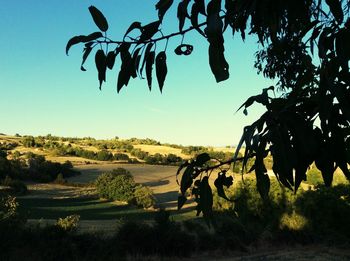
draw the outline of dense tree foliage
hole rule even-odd
[[[148,87],[152,89],[152,76],[154,67],[160,90],[162,92],[167,72],[166,54],[168,50],[158,50],[156,43],[169,40],[177,36],[182,36],[191,31],[197,31],[209,45],[208,51],[210,68],[217,82],[223,81],[229,78],[229,66],[224,55],[224,32],[228,31],[232,34],[240,33],[243,42],[248,34],[257,39],[259,50],[256,54],[255,66],[258,72],[271,79],[276,79],[276,86],[262,86],[262,93],[251,97],[239,108],[246,114],[249,107],[254,103],[261,103],[266,109],[265,113],[251,125],[245,128],[236,152],[232,160],[217,163],[217,168],[242,159],[244,170],[249,159],[253,157],[254,163],[249,171],[255,171],[258,189],[263,198],[267,199],[270,183],[264,160],[270,154],[273,158],[273,170],[279,182],[295,192],[306,177],[307,168],[314,162],[321,171],[326,186],[331,186],[335,169],[339,167],[349,180],[350,173],[347,165],[350,161],[350,76],[349,71],[350,47],[350,22],[349,18],[350,2],[346,0],[288,0],[284,1],[270,0],[159,0],[156,5],[158,17],[154,22],[144,25],[137,21],[132,23],[121,40],[117,41],[108,38],[108,22],[101,12],[94,7],[88,8],[94,21],[100,30],[87,36],[76,36],[69,40],[66,49],[67,54],[72,44],[85,43],[81,70],[85,70],[83,64],[93,49],[97,49],[95,59],[100,89],[106,78],[106,69],[112,69],[117,55],[121,60],[121,66],[118,76],[117,91],[128,85],[130,79],[138,76],[143,78],[145,69]],[[198,155],[192,162],[185,163],[182,167],[184,171],[180,182],[182,195],[179,199],[180,208],[185,200],[185,193],[194,183],[197,190],[198,210],[208,217],[211,213],[212,203],[212,192],[208,182],[208,176],[213,167],[208,165],[213,162],[207,153]],[[177,17],[179,21],[179,31],[168,35],[162,34],[163,16],[177,3]],[[176,55],[190,55],[193,49],[193,45],[181,43],[175,50]],[[228,186],[233,182],[221,171],[216,182],[217,187]],[[240,158],[238,154],[242,146],[246,146],[244,157]],[[279,96],[269,96],[275,89],[279,90]],[[186,22],[192,23],[190,27],[185,27]]]

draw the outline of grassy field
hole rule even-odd
[[[123,217],[132,220],[145,220],[153,218],[154,211],[147,211],[125,205],[117,205],[116,203],[108,201],[103,201],[95,198],[65,198],[61,199],[43,198],[27,198],[23,197],[18,199],[20,206],[20,213],[26,214],[31,219],[56,219],[74,214],[78,214],[82,220],[106,220],[122,218]]]
[[[181,149],[179,149],[167,146],[159,145],[143,145],[139,144],[141,145],[134,145],[134,148],[137,148],[142,150],[143,151],[147,152],[151,155],[153,155],[157,153],[165,155],[168,154],[174,154],[184,159],[188,159],[189,157],[189,155],[183,154]]]
[[[93,187],[80,187],[66,186],[54,184],[28,184],[29,194],[18,198],[20,205],[20,209],[21,213],[25,213],[29,219],[51,219],[55,220],[59,218],[74,214],[80,215],[82,220],[115,220],[121,218],[133,220],[153,220],[155,210],[145,210],[108,201],[99,200]],[[177,211],[178,186],[176,182],[175,175],[177,167],[171,166],[159,166],[139,164],[90,164],[86,165],[80,165],[75,167],[83,174],[69,179],[69,183],[90,183],[94,181],[99,174],[120,167],[128,169],[133,175],[137,183],[141,183],[150,187],[155,194],[157,207],[166,208],[171,211],[172,220],[182,220],[195,217],[194,204],[193,202],[186,205],[182,211]],[[104,226],[103,222],[96,227]]]

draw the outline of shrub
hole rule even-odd
[[[350,237],[350,224],[348,219],[350,215],[350,185],[339,184],[339,185],[332,187],[317,186],[315,190],[306,191],[296,199],[296,212],[301,215],[307,218],[311,229],[312,229],[313,233],[317,234],[321,236],[327,235],[344,236],[348,238]]]
[[[11,196],[7,195],[9,196],[1,197],[0,200],[0,228],[6,227],[7,228],[11,228],[14,226],[18,227],[19,226],[24,224],[26,220],[18,213],[18,207],[19,205],[15,197]]]
[[[306,182],[305,180],[304,182],[307,184],[315,186],[322,184],[323,184],[323,179],[320,171],[315,167],[314,167],[309,170],[308,171],[306,176],[307,178]]]
[[[125,201],[130,202],[134,197],[135,182],[129,171],[119,168],[109,172],[103,173],[96,179],[95,183],[98,194],[103,198],[114,200]]]
[[[9,219],[15,216],[17,211],[18,205],[18,204],[15,197],[9,196],[1,198],[0,203],[0,220],[1,222]]]
[[[149,208],[155,205],[155,198],[152,190],[148,187],[141,185],[140,185],[135,188],[134,194],[136,205],[143,208]]]
[[[59,218],[56,223],[55,226],[65,231],[72,232],[70,231],[74,231],[77,229],[80,218],[80,216],[78,215],[71,215],[64,218]]]
[[[66,178],[65,180],[62,173],[60,173],[56,176],[58,177],[54,180],[54,183],[59,184],[66,184],[67,182]]]
[[[35,147],[36,143],[35,144],[35,140],[33,136],[25,136],[24,138],[23,136],[22,143],[24,147]]]
[[[11,177],[7,176],[6,177],[2,183],[5,186],[7,186],[11,188],[12,192],[19,195],[23,195],[27,193],[28,190],[26,184],[19,180],[13,180]]]
[[[97,152],[96,157],[97,160],[102,161],[108,161],[113,160],[113,154],[110,152],[106,150],[99,150],[101,151]]]

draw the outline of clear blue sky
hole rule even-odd
[[[230,65],[230,79],[217,85],[209,67],[206,41],[195,32],[187,36],[184,42],[194,44],[194,52],[189,57],[177,56],[172,51],[180,42],[182,38],[175,38],[170,41],[168,49],[168,75],[162,96],[155,82],[153,91],[149,92],[146,81],[137,79],[131,81],[128,87],[116,94],[116,80],[120,63],[119,59],[113,71],[107,73],[107,82],[99,92],[93,54],[85,65],[87,72],[80,72],[82,46],[73,46],[69,56],[65,56],[65,45],[72,36],[91,33],[98,30],[91,18],[87,7],[94,5],[102,11],[109,21],[109,36],[116,40],[120,39],[132,21],[139,21],[145,24],[156,20],[157,14],[154,5],[157,1],[124,0],[78,1],[66,0],[38,1],[13,0],[3,2],[0,9],[0,26],[1,30],[0,53],[0,132],[9,134],[52,135],[80,137],[87,136],[99,138],[110,138],[117,136],[124,138],[136,137],[143,138],[147,137],[170,143],[201,145],[237,145],[244,126],[251,123],[263,110],[257,107],[250,109],[248,117],[241,112],[235,113],[237,109],[249,96],[259,94],[262,88],[268,87],[272,82],[257,75],[253,67],[254,56],[257,46],[254,40],[249,38],[244,45],[237,33],[234,39],[228,29],[226,33],[226,57]],[[163,32],[168,33],[177,28],[176,7],[174,6],[164,19]]]

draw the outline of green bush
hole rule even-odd
[[[80,216],[78,215],[71,215],[64,218],[59,218],[56,223],[55,226],[65,231],[71,232],[76,230],[77,229],[80,218]]]
[[[309,185],[317,186],[318,185],[323,184],[323,180],[321,172],[315,167],[312,167],[312,168],[308,170],[306,175],[307,179],[307,180],[303,182]]]
[[[11,177],[7,176],[6,177],[2,183],[5,187],[6,186],[10,187],[13,193],[19,195],[24,195],[26,194],[28,190],[26,184],[19,180],[13,180]]]
[[[25,218],[18,213],[18,207],[19,205],[15,197],[7,195],[8,196],[1,197],[0,200],[0,230],[4,228],[11,229],[14,227],[18,227],[25,224],[26,220]]]
[[[154,206],[155,204],[155,198],[152,190],[148,187],[142,185],[138,185],[135,189],[134,193],[135,201],[136,205],[143,208],[149,208]]]
[[[317,186],[315,190],[306,191],[298,197],[295,203],[297,213],[307,218],[309,227],[313,232],[315,234],[323,237],[325,235],[330,236],[332,235],[336,237],[343,236],[349,239],[350,235],[350,225],[349,221],[350,211],[350,185],[340,184],[339,185],[332,187]]]
[[[116,200],[129,202],[133,200],[134,196],[135,182],[129,171],[119,168],[109,172],[103,173],[96,179],[95,183],[97,191],[100,197],[112,200]]]

